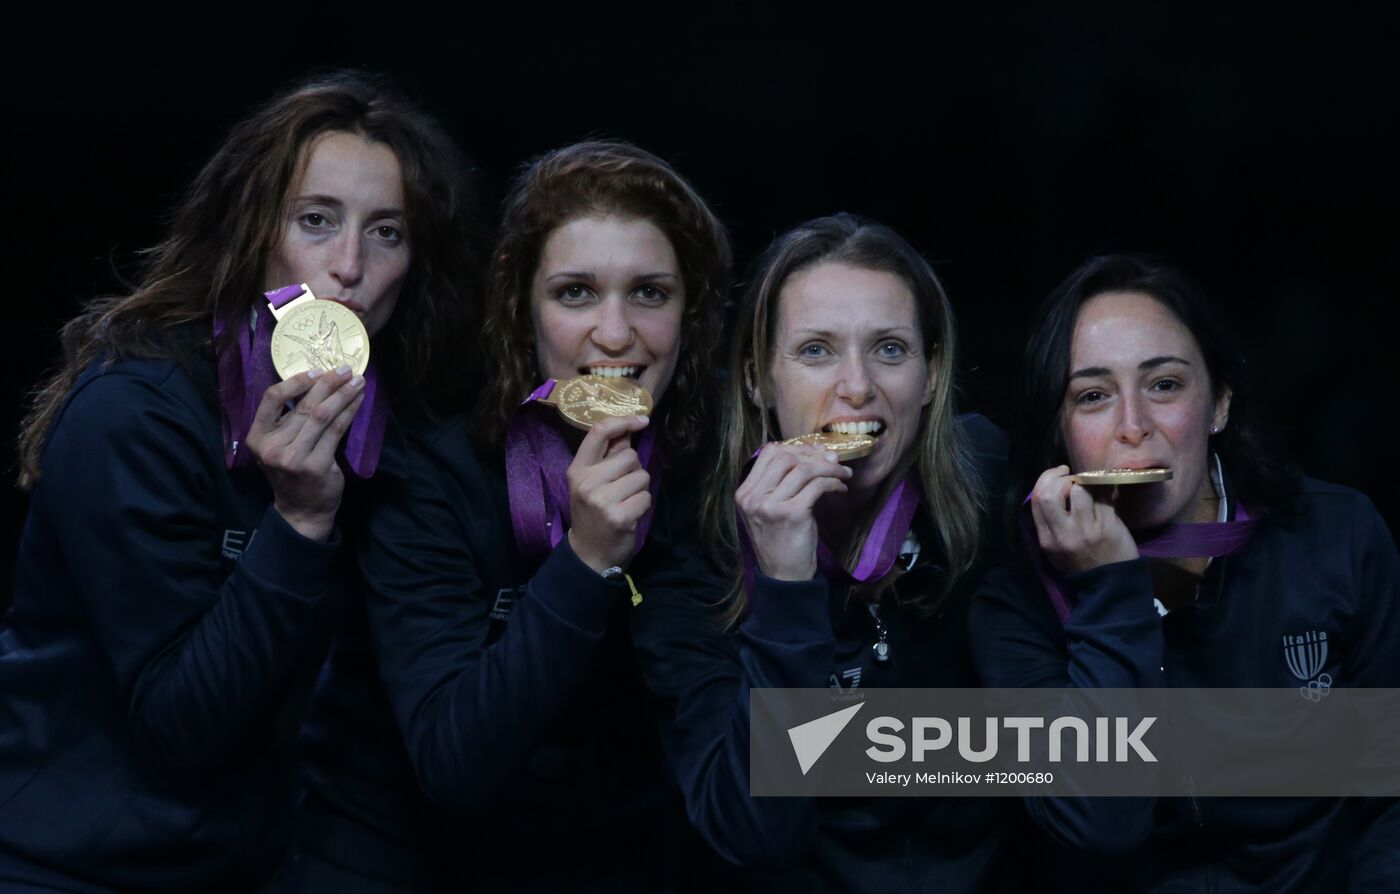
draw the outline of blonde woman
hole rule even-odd
[[[1001,434],[981,417],[954,417],[955,334],[950,305],[930,266],[894,231],[847,214],[810,221],[779,237],[757,264],[740,309],[732,352],[721,467],[707,489],[705,529],[729,580],[729,600],[716,607],[725,590],[655,601],[635,616],[633,625],[649,686],[663,702],[663,732],[691,820],[715,849],[735,864],[778,869],[807,890],[913,890],[938,882],[941,890],[987,891],[1006,881],[1003,804],[980,800],[859,801],[748,797],[748,692],[751,687],[976,686],[976,676],[965,634],[966,596],[983,563],[985,493],[1005,457]],[[818,431],[869,433],[877,440],[872,454],[845,464],[823,449],[774,442]]]

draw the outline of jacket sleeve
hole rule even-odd
[[[734,632],[725,632],[717,603],[726,588],[716,580],[702,590],[693,580],[690,587],[648,595],[649,605],[633,615],[633,634],[646,683],[659,704],[663,742],[682,791],[691,822],[716,851],[733,864],[781,868],[794,862],[805,848],[815,821],[814,799],[749,796],[749,689],[824,687],[832,665],[834,648],[827,581],[781,582],[759,575],[757,579],[750,617]]]
[[[250,731],[278,709],[280,692],[303,657],[320,621],[336,545],[302,538],[270,505],[246,549],[229,575],[220,554],[222,533],[213,507],[215,476],[226,474],[219,445],[200,432],[197,413],[164,383],[112,372],[95,378],[75,395],[51,435],[43,458],[42,501],[90,621],[90,634],[109,663],[124,696],[133,738],[171,768],[199,771],[233,760],[247,751]]]
[[[1147,688],[1164,686],[1163,662],[1164,648],[1161,621],[1153,605],[1151,572],[1146,559],[1107,565],[1068,577],[1064,583],[1077,596],[1077,604],[1063,628],[1034,574],[1024,565],[1005,566],[986,576],[973,603],[969,627],[982,685],[997,688]],[[1126,854],[1143,843],[1151,832],[1154,797],[1060,797],[1026,798],[1027,811],[1041,830],[1062,845],[1101,854]]]
[[[587,677],[577,671],[593,659],[605,633],[610,610],[621,603],[627,590],[621,582],[606,580],[582,563],[563,539],[529,582],[527,595],[514,604],[502,637],[487,645],[491,612],[497,594],[486,592],[476,564],[491,549],[513,549],[509,543],[477,544],[464,525],[460,502],[480,497],[466,493],[443,459],[414,440],[409,445],[408,478],[370,508],[367,541],[360,553],[361,567],[370,590],[369,610],[382,677],[419,784],[429,799],[471,810],[488,804],[502,783],[524,760]]]
[[[1360,643],[1348,666],[1349,687],[1400,688],[1400,655],[1395,648],[1400,639],[1400,555],[1384,522],[1369,501],[1359,496],[1350,539],[1357,598],[1361,607],[1357,621]],[[1359,843],[1353,851],[1349,890],[1353,892],[1376,892],[1400,890],[1400,799],[1370,799],[1361,803],[1363,826]],[[1393,781],[1400,773],[1400,717],[1366,718],[1377,726],[1362,760],[1368,771]]]

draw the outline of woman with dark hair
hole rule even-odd
[[[193,181],[133,293],[99,301],[63,329],[63,365],[37,394],[21,438],[22,483],[34,489],[16,570],[13,604],[0,635],[0,878],[6,891],[229,891],[255,888],[274,870],[289,840],[294,784],[292,752],[299,713],[323,655],[347,484],[374,473],[388,417],[389,395],[430,405],[451,401],[444,369],[461,358],[457,341],[475,313],[466,183],[460,155],[435,123],[376,79],[344,72],[298,85],[239,123]],[[304,291],[348,308],[372,340],[373,356],[359,374],[364,349],[337,325],[345,366],[309,369],[279,382],[272,368],[272,304]]]
[[[921,890],[937,881],[941,890],[988,891],[1007,885],[1005,803],[992,800],[750,798],[749,691],[752,687],[975,687],[976,677],[964,630],[967,598],[984,562],[985,494],[997,490],[1005,455],[1002,434],[983,418],[954,416],[955,329],[951,307],[932,269],[907,242],[885,226],[844,214],[809,221],[779,237],[758,261],[738,312],[720,466],[707,488],[704,524],[719,563],[732,571],[729,598],[694,581],[691,592],[646,602],[632,618],[647,681],[661,703],[663,735],[693,823],[716,850],[733,863],[778,870],[780,890]],[[844,464],[825,448],[781,443],[816,431],[874,439],[870,455]],[[893,506],[896,521],[877,534],[874,522]],[[895,561],[870,567],[869,558],[882,553]]]
[[[988,575],[972,611],[972,632],[983,682],[987,686],[1056,688],[1394,686],[1400,681],[1400,562],[1385,526],[1366,497],[1345,488],[1300,478],[1265,450],[1250,423],[1240,356],[1199,290],[1175,269],[1155,261],[1122,255],[1092,258],[1047,298],[1027,347],[1015,442],[1016,494],[1030,493],[1025,553],[1019,562]],[[1028,811],[1068,865],[1047,875],[1075,886],[1085,878],[1068,866],[1091,867],[1095,884],[1121,890],[1371,890],[1394,890],[1400,882],[1394,853],[1399,813],[1387,803],[1318,799],[1250,799],[1059,798],[1027,798]],[[1068,476],[1090,470],[1170,468],[1171,480],[1116,489],[1082,486]],[[1307,679],[1277,644],[1311,632],[1323,634],[1332,647]],[[1191,531],[1190,525],[1227,527],[1241,535],[1175,551],[1163,548],[1165,533]]]
[[[693,509],[681,489],[706,419],[706,380],[731,258],[726,231],[695,190],[664,161],[626,143],[596,141],[559,148],[528,165],[509,192],[492,261],[482,345],[491,375],[474,428],[465,419],[413,428],[409,434],[402,479],[374,505],[361,566],[371,591],[370,613],[380,672],[417,782],[442,811],[424,826],[438,886],[452,890],[657,890],[667,888],[678,872],[668,834],[686,832],[674,792],[660,773],[659,746],[644,705],[622,614],[662,594],[653,584],[659,572],[679,573]],[[611,416],[581,433],[532,398],[578,375],[636,382],[655,399],[651,416]]]

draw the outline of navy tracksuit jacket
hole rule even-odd
[[[295,739],[302,709],[324,650],[336,542],[315,542],[298,535],[271,506],[271,491],[260,469],[226,472],[212,353],[191,348],[184,360],[125,360],[84,372],[51,430],[20,547],[11,609],[0,628],[0,891],[26,885],[69,891],[246,891],[265,880],[281,861],[291,837]]]
[[[702,845],[685,823],[674,781],[662,769],[660,747],[625,626],[632,599],[624,581],[603,579],[574,556],[566,539],[540,562],[517,555],[510,518],[503,453],[474,445],[465,419],[444,424],[407,423],[407,452],[374,481],[373,509],[358,549],[369,596],[362,635],[342,638],[319,692],[309,725],[308,808],[302,819],[303,849],[364,879],[384,879],[415,890],[666,891],[698,881]],[[664,597],[660,571],[685,579],[691,504],[664,488],[646,544],[628,570],[647,603]],[[422,796],[402,786],[404,776],[416,781]]]
[[[648,685],[657,699],[666,746],[692,821],[712,846],[730,861],[755,869],[747,888],[756,891],[979,891],[1018,890],[1014,843],[1024,815],[1015,800],[966,798],[866,799],[757,798],[749,796],[749,689],[775,687],[976,687],[977,678],[966,630],[967,604],[981,566],[963,580],[929,618],[899,604],[901,599],[940,588],[943,578],[942,556],[925,507],[919,508],[914,527],[922,546],[919,560],[885,594],[877,610],[887,629],[891,660],[881,663],[872,656],[878,628],[869,610],[823,577],[801,582],[781,582],[758,575],[750,614],[735,632],[724,633],[719,602],[728,584],[713,574],[666,599],[651,600],[633,615],[633,628]],[[963,417],[989,492],[995,496],[1004,473],[1005,443],[1003,434],[982,417]]]
[[[1266,513],[1245,552],[1210,563],[1196,600],[1161,618],[1154,607],[1151,570],[1147,558],[1107,565],[1069,577],[1066,582],[1078,604],[1062,627],[1038,579],[1024,564],[1008,565],[987,576],[972,609],[972,632],[984,685],[999,687],[1298,687],[1302,682],[1288,664],[1282,637],[1325,631],[1330,649],[1314,680],[1326,673],[1333,687],[1400,687],[1400,560],[1384,523],[1365,497],[1346,488],[1305,480],[1300,511]],[[1043,879],[1064,890],[1166,891],[1400,891],[1400,804],[1379,800],[1203,798],[1027,798],[1028,812],[1047,838]],[[1400,761],[1400,742],[1381,743],[1378,759]]]

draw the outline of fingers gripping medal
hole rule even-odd
[[[539,403],[553,406],[569,424],[586,431],[605,418],[619,416],[650,415],[653,408],[653,399],[647,389],[635,381],[625,377],[609,377],[587,374],[557,381],[547,396],[538,398]]]
[[[836,454],[838,462],[847,462],[866,457],[875,449],[876,437],[863,434],[844,434],[832,432],[817,432],[788,439],[781,443],[789,445],[809,445],[818,446]]]
[[[1072,481],[1084,486],[1117,486],[1143,484],[1164,482],[1173,478],[1173,470],[1164,468],[1151,468],[1147,469],[1117,469],[1082,472],[1069,476]]]
[[[548,405],[573,427],[586,430],[609,416],[652,415],[653,398],[646,389],[631,379],[585,375],[563,380],[548,379],[527,398],[510,423],[506,435],[506,463],[512,525],[518,547],[525,556],[543,556],[560,543],[569,527],[570,496],[566,472],[574,458],[572,449],[553,420],[546,420],[544,411],[531,411],[532,405]],[[662,452],[656,426],[648,426],[637,439],[636,449],[639,462],[649,473],[653,509],[658,504]],[[637,549],[644,545],[653,515],[650,508],[637,527]],[[634,605],[641,597],[633,591]]]
[[[816,545],[817,565],[822,574],[839,585],[852,586],[880,580],[891,572],[904,542],[910,535],[914,516],[924,493],[916,473],[911,472],[895,484],[868,529],[853,568],[848,568],[820,536]],[[817,446],[836,455],[838,462],[849,462],[869,456],[877,446],[877,437],[867,434],[820,431],[784,440],[779,443],[797,446]],[[750,598],[755,598],[758,563],[744,519],[736,507],[736,525],[741,556],[743,585]],[[891,659],[886,627],[876,613],[875,619],[878,641],[872,646],[875,662],[884,663]]]
[[[1132,534],[1141,555],[1148,558],[1203,558],[1235,555],[1247,546],[1260,520],[1260,512],[1239,504],[1235,509],[1233,520],[1208,523],[1174,523],[1146,530],[1134,530]],[[1032,495],[1028,494],[1023,502],[1020,515],[1021,537],[1035,569],[1061,623],[1067,623],[1076,604],[1073,590],[1067,587],[1042,553],[1030,508]],[[1173,470],[1164,468],[1147,469],[1117,469],[1082,472],[1069,476],[1071,480],[1086,486],[1109,485],[1118,486],[1161,482],[1173,479]]]
[[[348,365],[356,375],[363,375],[370,358],[370,338],[362,322],[352,310],[334,301],[317,299],[305,283],[272,292],[269,307],[277,322],[271,341],[272,360],[278,375],[284,380],[311,369],[331,370]]]

